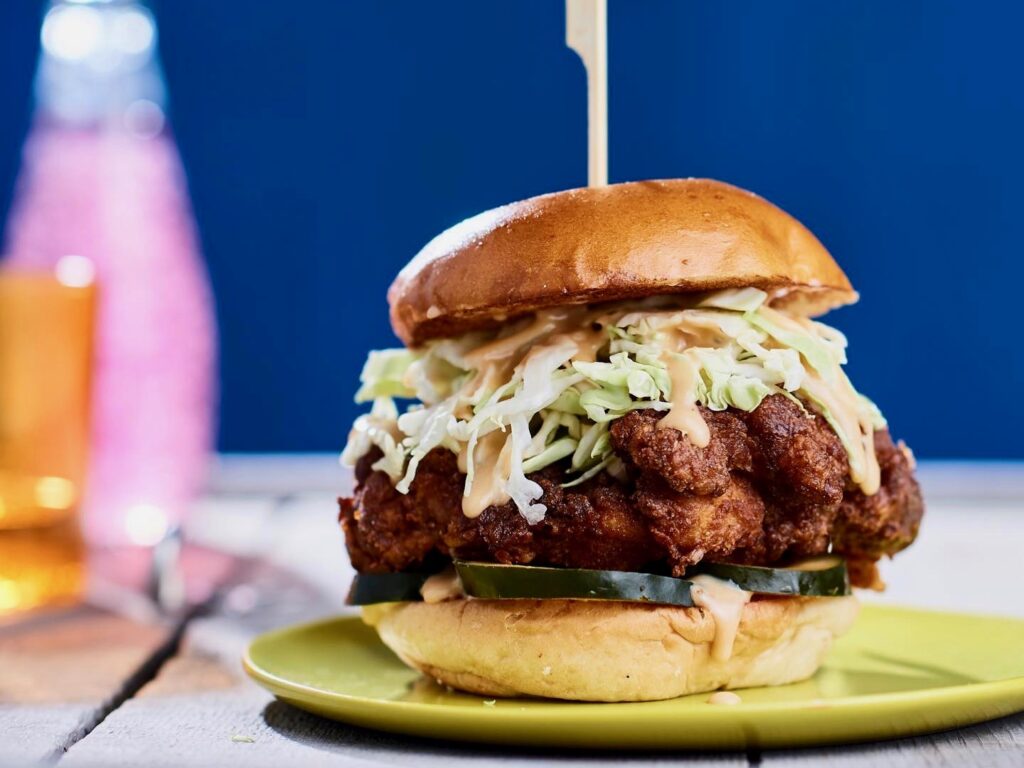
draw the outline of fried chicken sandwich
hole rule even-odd
[[[850,587],[882,588],[876,562],[907,547],[915,539],[924,508],[909,449],[891,439],[883,414],[847,379],[845,336],[813,318],[858,299],[847,278],[820,242],[796,220],[759,196],[714,180],[686,179],[621,184],[544,195],[476,215],[436,237],[402,270],[388,292],[392,325],[406,348],[369,353],[356,400],[373,404],[352,429],[342,460],[355,468],[355,495],[341,499],[340,519],[356,576],[350,599],[402,660],[445,685],[489,696],[528,695],[591,701],[653,700],[718,689],[782,684],[810,677],[858,612]]]

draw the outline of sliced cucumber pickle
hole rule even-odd
[[[632,601],[689,607],[693,605],[690,580],[645,573],[454,561],[455,568],[467,596],[482,599],[567,599]],[[788,596],[829,597],[851,594],[845,562],[840,557],[826,556],[784,567],[768,567],[721,563],[702,563],[696,572],[734,583],[739,588],[753,593]],[[358,574],[354,579],[347,601],[350,606],[422,600],[421,588],[432,573],[388,573],[384,574]]]
[[[424,583],[432,574],[428,573],[389,573],[373,574],[369,573],[355,575],[345,604],[356,606],[392,602],[422,601],[420,590]]]
[[[692,607],[691,581],[665,576],[633,572],[560,568],[456,561],[455,566],[466,594],[473,597],[488,599],[579,599],[633,601]]]
[[[755,593],[794,596],[841,596],[851,594],[846,565],[843,559],[835,556],[824,556],[782,567],[770,567],[717,563],[701,563],[698,572],[732,582],[742,589]]]

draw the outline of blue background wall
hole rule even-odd
[[[585,94],[582,68],[564,45],[561,0],[397,2],[165,0],[157,9],[173,112],[218,300],[222,336],[223,450],[332,450],[338,448],[357,409],[349,402],[366,348],[394,343],[386,320],[385,291],[392,275],[433,233],[481,209],[526,196],[585,183]],[[860,304],[830,316],[851,337],[851,378],[882,405],[894,427],[924,457],[1024,457],[1018,391],[1024,380],[1020,325],[1023,270],[1019,218],[1024,207],[1024,45],[1024,4],[870,0],[745,3],[610,0],[611,174],[614,180],[694,175],[720,177],[759,192],[805,221],[835,254],[864,296]],[[7,207],[27,119],[40,9],[30,1],[16,0],[0,7],[0,214]]]

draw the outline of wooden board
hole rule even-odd
[[[0,628],[0,766],[56,762],[71,745],[91,730],[105,716],[133,694],[170,652],[175,630],[174,626],[145,625],[90,606],[51,614],[39,615],[25,622]]]

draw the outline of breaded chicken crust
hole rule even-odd
[[[698,448],[678,430],[658,427],[659,413],[636,410],[611,424],[612,446],[628,470],[624,481],[603,473],[588,481],[566,489],[566,466],[555,464],[530,476],[542,487],[547,513],[541,522],[530,526],[511,502],[487,508],[477,519],[466,518],[460,508],[465,479],[452,452],[437,448],[422,460],[408,494],[397,493],[388,475],[371,468],[380,455],[376,450],[358,461],[354,497],[340,499],[340,519],[353,565],[359,572],[391,572],[423,568],[452,557],[507,563],[619,570],[657,569],[680,576],[703,559],[769,565],[795,558],[834,552],[851,560],[851,578],[857,586],[877,586],[876,560],[906,548],[916,537],[924,507],[909,451],[894,444],[886,429],[875,432],[875,447],[881,469],[881,489],[866,497],[850,479],[846,451],[827,422],[782,395],[772,395],[752,412],[701,410],[712,434],[708,446]]]

